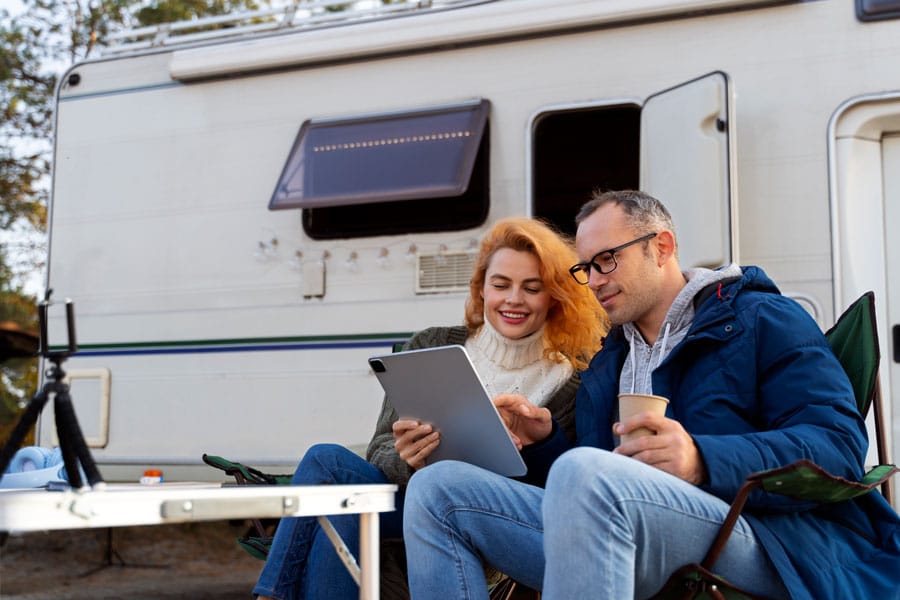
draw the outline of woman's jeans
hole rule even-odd
[[[267,560],[252,593],[284,600],[298,598],[339,600],[359,597],[359,589],[341,561],[327,536],[320,528],[315,517],[293,517],[280,520]],[[381,471],[354,453],[338,445],[321,444],[312,447],[307,451],[297,468],[292,479],[292,485],[349,484],[382,484],[391,483]],[[359,515],[349,514],[328,517],[352,553],[358,557],[359,541]],[[396,496],[397,510],[380,514],[380,530],[382,538],[400,538],[402,534],[402,494]]]
[[[725,502],[669,474],[629,458],[593,448],[579,448],[563,454],[552,466],[545,491],[464,463],[443,461],[416,472],[407,489],[404,523],[411,595],[414,600],[441,598],[488,598],[482,560],[526,585],[543,591],[544,600],[647,598],[658,591],[673,572],[685,564],[702,561],[729,508]],[[715,571],[739,586],[772,598],[787,598],[778,575],[745,519],[739,519]]]

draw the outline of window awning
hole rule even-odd
[[[400,113],[390,113],[343,119],[307,120],[302,125],[269,204],[271,210],[319,207],[456,196],[464,193],[468,186],[490,106],[489,101],[480,99],[464,103]]]

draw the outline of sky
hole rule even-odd
[[[21,11],[22,5],[19,0],[0,0],[0,10],[5,10],[11,14],[9,15],[14,15]]]

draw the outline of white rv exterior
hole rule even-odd
[[[135,479],[146,466],[162,467],[168,478],[187,476],[204,452],[287,471],[311,444],[328,441],[363,449],[372,432],[383,395],[365,360],[428,325],[461,323],[471,251],[493,220],[511,215],[543,215],[569,228],[576,208],[593,187],[642,187],[674,208],[684,264],[758,264],[825,327],[861,292],[875,290],[882,345],[882,380],[894,458],[900,454],[900,393],[897,339],[900,320],[900,237],[889,234],[900,228],[900,18],[860,20],[851,0],[799,2],[648,0],[504,0],[440,4],[385,16],[257,32],[163,38],[73,66],[59,87],[50,236],[49,288],[75,302],[80,353],[67,360],[78,417],[107,478]],[[452,218],[419,230],[343,231],[341,218],[317,231],[303,217],[312,208],[268,209],[302,125],[481,103],[490,105],[478,156],[484,219],[458,226]],[[49,407],[40,428],[40,443],[53,443]],[[878,3],[859,0],[862,13]]]

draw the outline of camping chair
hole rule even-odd
[[[880,485],[884,496],[890,502],[891,498],[890,477],[899,470],[893,465],[881,464],[870,471],[858,483],[831,475],[810,461],[805,459],[786,466],[749,475],[738,491],[719,533],[701,563],[687,565],[675,572],[655,599],[662,600],[697,598],[727,599],[732,600],[757,597],[741,590],[711,572],[725,545],[750,493],[759,487],[770,493],[784,494],[798,499],[824,503],[847,500],[870,492]],[[884,463],[886,455],[882,417],[881,397],[878,373],[880,354],[874,310],[874,294],[868,291],[852,304],[825,335],[834,352],[850,379],[860,414],[865,418],[870,406],[874,406],[875,427],[879,463]]]
[[[201,459],[208,465],[222,470],[228,475],[234,477],[238,485],[289,485],[293,474],[269,474],[236,462],[230,461],[218,456],[211,455],[204,453]],[[261,560],[265,560],[271,545],[278,519],[259,519],[253,518],[251,522],[251,526],[244,535],[237,538],[238,544],[246,551],[254,557]]]

